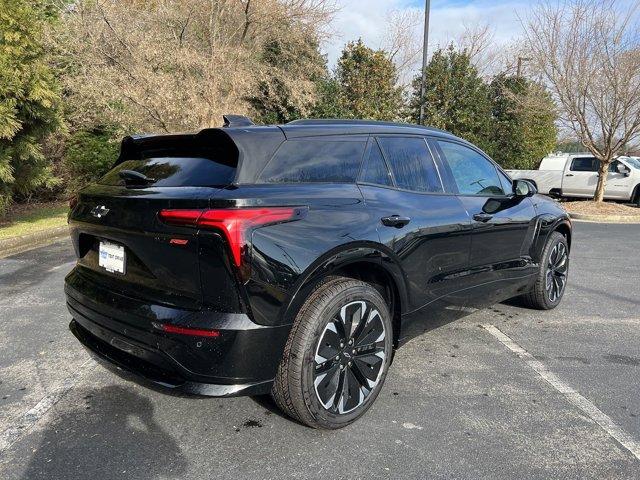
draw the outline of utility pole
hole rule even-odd
[[[516,76],[519,78],[521,77],[522,69],[522,63],[525,62],[532,60],[530,59],[532,58],[518,56],[517,61],[517,72]]]
[[[428,53],[428,39],[429,27],[430,5],[430,0],[425,0],[425,14],[424,29],[423,48],[422,69],[422,73],[420,95],[420,107],[419,124],[424,124],[424,100],[426,76],[426,72]]]

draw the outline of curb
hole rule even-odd
[[[0,241],[0,258],[19,253],[45,245],[63,237],[68,236],[69,232],[68,225],[57,227],[39,231],[33,233],[1,240]]]
[[[581,214],[573,213],[569,212],[570,217],[576,220],[580,220],[603,223],[611,223],[634,224],[640,223],[640,215],[595,215]]]

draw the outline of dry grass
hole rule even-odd
[[[640,216],[640,208],[619,203],[613,202],[605,202],[597,203],[590,200],[586,200],[582,201],[577,201],[563,202],[562,204],[569,213],[573,213],[589,215],[613,215],[636,216]]]
[[[34,203],[14,206],[6,217],[0,217],[0,240],[23,235],[60,226],[65,225],[67,220],[68,204],[60,202],[55,202],[51,203]]]

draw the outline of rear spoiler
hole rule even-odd
[[[237,159],[237,148],[230,136],[221,129],[206,129],[196,133],[135,135],[124,137],[121,143],[120,152],[114,166],[128,160],[133,160],[162,155],[166,156],[195,155],[208,157],[223,148],[232,150],[233,156]]]
[[[247,117],[236,115],[224,115],[225,126],[221,128],[208,128],[196,133],[134,135],[124,137],[121,143],[120,152],[114,166],[126,161],[146,158],[162,155],[166,156],[195,155],[227,162],[237,168],[235,183],[252,183],[286,137],[279,126],[257,126]]]

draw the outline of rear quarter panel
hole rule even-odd
[[[531,256],[535,262],[539,262],[545,245],[550,234],[559,229],[568,234],[569,243],[571,244],[572,228],[570,217],[561,204],[547,197],[540,195],[535,195],[532,199],[536,211],[537,225],[537,233],[532,247]]]
[[[376,228],[377,222],[366,207],[359,189],[355,184],[271,184],[267,185],[248,185],[224,192],[228,200],[218,195],[213,202],[228,206],[230,201],[237,206],[307,206],[308,210],[304,218],[297,221],[267,226],[252,230],[250,256],[251,273],[244,285],[245,300],[255,322],[265,325],[289,324],[291,320],[284,317],[284,312],[301,285],[322,262],[346,251],[359,252],[356,256],[360,259],[370,253],[380,244]]]

